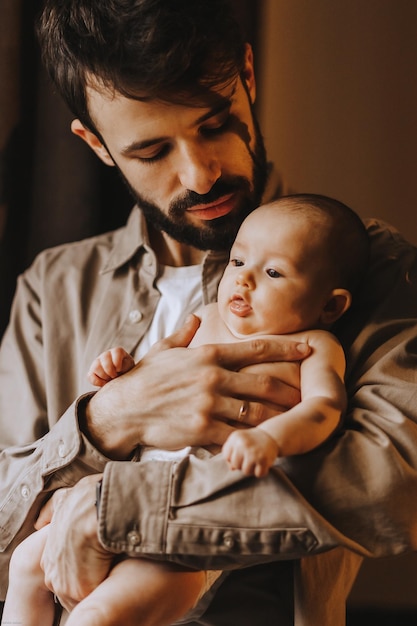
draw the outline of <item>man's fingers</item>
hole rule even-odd
[[[299,403],[301,399],[300,390],[289,382],[285,382],[274,377],[263,374],[259,375],[254,373],[234,372],[223,370],[221,380],[221,387],[219,391],[219,398],[216,402],[215,415],[218,418],[222,417],[226,419],[251,425],[256,425],[278,413],[285,411]],[[242,411],[242,404],[244,400],[250,401],[246,411]]]
[[[231,416],[227,419],[231,422],[234,422],[234,426],[255,426],[283,411],[279,409],[272,409],[258,402],[253,402],[245,400],[236,400],[232,399]]]
[[[288,410],[288,407],[274,405],[270,406],[258,402],[240,399],[230,398],[218,398],[216,409],[214,415],[216,423],[224,421],[234,429],[244,428],[257,426],[267,420]],[[287,399],[290,395],[293,402],[292,407],[299,402],[299,391],[291,388],[286,391]]]
[[[58,489],[42,508],[37,519],[35,523],[35,529],[38,530],[49,524],[57,507],[62,500],[65,496],[67,491],[66,487],[61,489]]]
[[[54,510],[41,560],[41,566],[44,571],[45,584],[52,592],[56,594],[63,606],[70,608],[89,594],[107,575],[113,558],[113,554],[107,554],[107,562],[103,561],[104,550],[98,542],[97,533],[97,517],[94,502],[97,481],[101,478],[101,474],[83,477],[74,487],[59,490],[56,494],[58,497],[54,503]]]
[[[216,445],[223,446],[223,445],[231,434],[235,429],[235,428],[226,422],[218,421],[215,426],[213,430],[213,438],[212,443]]]
[[[195,315],[189,315],[183,327],[168,337],[154,344],[148,353],[151,354],[172,348],[179,347],[187,347],[193,338],[201,322],[200,318]]]
[[[53,504],[51,498],[43,507],[40,512],[38,517],[35,523],[35,530],[39,530],[45,526],[50,523],[53,513]]]
[[[298,342],[282,336],[276,338],[270,337],[266,339],[262,338],[258,338],[243,342],[222,344],[217,347],[219,363],[224,367],[229,369],[238,370],[248,365],[257,363],[268,362],[279,362],[298,361],[303,359],[310,354],[311,348],[305,343]]]

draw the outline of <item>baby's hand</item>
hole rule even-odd
[[[133,368],[135,364],[133,358],[122,347],[117,347],[106,351],[101,354],[95,359],[90,367],[88,374],[88,379],[91,384],[101,387],[111,380]]]
[[[277,457],[279,452],[278,445],[270,435],[260,428],[253,428],[242,430],[236,430],[231,433],[223,446],[222,451],[231,469],[238,469],[242,470],[244,474],[259,477],[265,476]]]

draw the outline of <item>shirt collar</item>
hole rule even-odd
[[[149,240],[147,227],[145,219],[138,206],[134,206],[130,214],[126,226],[114,232],[114,240],[112,249],[110,255],[101,272],[103,274],[117,269],[129,261],[137,252],[140,248],[149,247]]]

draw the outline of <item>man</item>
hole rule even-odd
[[[184,314],[213,299],[229,246],[243,218],[262,200],[281,192],[268,168],[252,108],[256,90],[251,49],[242,42],[224,0],[149,0],[123,1],[49,0],[40,27],[45,64],[76,116],[71,128],[109,165],[117,167],[137,201],[125,230],[43,253],[20,280],[11,320],[0,354],[2,436],[6,447],[1,458],[1,546],[7,556],[30,530],[49,492],[75,484],[88,467],[92,475],[70,490],[59,490],[41,514],[38,527],[53,517],[44,559],[47,582],[68,609],[106,576],[114,553],[166,556],[191,567],[239,568],[226,577],[198,624],[229,624],[331,625],[344,623],[344,603],[363,555],[395,554],[416,547],[417,469],[415,410],[415,339],[417,308],[415,250],[394,233],[371,223],[373,255],[364,291],[337,331],[348,352],[349,411],[341,434],[310,455],[281,460],[266,478],[257,481],[227,470],[222,459],[146,464],[132,463],[141,444],[174,449],[190,443],[198,445],[222,444],[241,415],[249,426],[262,420],[262,402],[286,408],[298,402],[297,379],[282,383],[241,368],[267,360],[300,360],[309,351],[286,340],[186,349],[197,327],[193,318],[181,329]],[[142,360],[136,368],[92,395],[83,380],[90,360],[103,348],[120,344]],[[172,332],[177,332],[144,356],[154,342]],[[94,502],[97,483],[100,487],[97,524]]]

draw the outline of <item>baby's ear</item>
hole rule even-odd
[[[333,289],[322,311],[320,319],[321,323],[325,326],[330,326],[340,318],[347,310],[350,307],[352,299],[351,293],[345,289]]]

